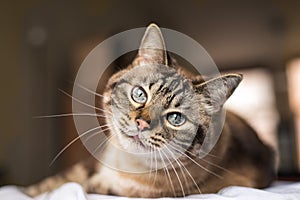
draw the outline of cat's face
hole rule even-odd
[[[114,75],[108,82],[104,95],[103,106],[108,112],[113,113],[106,118],[112,134],[116,136],[122,148],[131,152],[148,152],[154,150],[161,149],[168,145],[181,151],[189,148],[194,142],[197,134],[202,134],[201,138],[205,137],[205,131],[209,125],[212,114],[219,112],[227,98],[228,98],[240,82],[242,77],[236,74],[223,76],[200,84],[194,85],[192,80],[184,77],[173,68],[168,66],[166,52],[163,39],[159,28],[155,25],[150,25],[146,31],[140,46],[137,57],[129,67]]]
[[[198,98],[194,91],[193,87],[190,82],[183,78],[175,69],[162,65],[149,64],[137,66],[127,72],[120,77],[118,82],[115,86],[111,95],[111,108],[113,115],[113,121],[112,126],[114,130],[118,135],[121,145],[127,149],[133,151],[138,150],[139,152],[145,150],[161,148],[166,144],[170,144],[179,145],[184,148],[188,148],[192,142],[198,129],[200,116],[199,111]]]

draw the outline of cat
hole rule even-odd
[[[110,141],[102,154],[102,161],[109,162],[111,166],[103,164],[92,158],[76,164],[66,171],[25,189],[27,195],[34,196],[52,190],[67,182],[71,181],[80,183],[87,192],[132,197],[173,197],[204,193],[214,193],[225,187],[234,185],[261,188],[267,187],[275,177],[275,158],[274,150],[259,139],[255,131],[242,119],[236,115],[227,111],[221,134],[213,149],[203,157],[200,156],[201,148],[207,137],[215,134],[223,112],[223,105],[231,95],[242,80],[242,74],[226,74],[206,81],[198,76],[192,76],[179,66],[176,61],[168,56],[160,28],[154,24],[150,24],[145,32],[136,57],[129,66],[113,75],[109,80],[103,93],[102,106],[106,122],[109,128],[108,136]],[[140,160],[136,154],[144,156]],[[123,170],[114,169],[119,167]],[[135,169],[138,173],[133,173]]]

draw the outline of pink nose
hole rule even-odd
[[[142,119],[136,119],[136,123],[139,130],[141,131],[145,129],[146,128],[150,128],[150,126],[147,122]]]

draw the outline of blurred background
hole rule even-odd
[[[70,93],[77,70],[87,54],[102,41],[115,34],[128,29],[147,26],[151,22],[156,22],[159,26],[179,31],[195,39],[206,49],[222,72],[230,72],[234,71],[244,74],[245,79],[226,106],[245,117],[257,130],[264,141],[273,146],[281,153],[278,179],[299,180],[300,162],[300,1],[282,0],[253,0],[249,1],[229,0],[224,1],[208,0],[196,0],[178,1],[164,0],[140,1],[136,0],[128,1],[116,0],[108,1],[92,0],[88,1],[78,0],[28,0],[19,2],[1,1],[0,6],[1,29],[0,34],[0,55],[1,61],[0,84],[1,89],[0,110],[0,184],[15,184],[24,185],[33,183],[62,169],[88,156],[79,140],[61,155],[53,165],[49,166],[50,162],[61,149],[77,135],[72,118],[37,119],[33,116],[66,113],[71,112],[71,99],[61,93],[58,89],[62,89]]]

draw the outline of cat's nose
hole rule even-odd
[[[150,128],[150,127],[149,123],[142,119],[136,119],[136,123],[139,130],[141,131],[145,129],[146,128]]]

